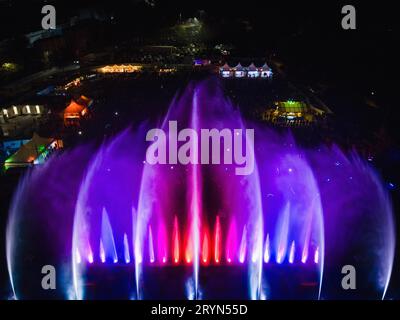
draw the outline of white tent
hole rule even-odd
[[[39,160],[44,160],[50,151],[54,149],[62,148],[62,141],[51,138],[44,138],[34,133],[32,139],[27,142],[21,146],[18,150],[5,161],[4,165],[6,169],[18,167],[25,167],[30,165],[39,163]]]
[[[226,63],[220,68],[220,73],[222,77],[227,78],[231,77],[232,73],[231,71],[231,67]]]
[[[235,69],[235,77],[240,78],[245,77],[246,74],[245,69],[240,63],[240,61],[237,66],[233,69]]]
[[[271,69],[267,64],[266,62],[260,69],[262,79],[263,78],[268,78],[272,77],[272,73],[273,74]]]
[[[249,67],[248,68],[247,76],[250,78],[256,78],[260,76],[260,73],[258,69],[254,64],[255,63],[251,63]]]

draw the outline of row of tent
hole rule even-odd
[[[259,77],[264,78],[271,78],[273,74],[271,69],[266,63],[260,67],[256,67],[254,63],[252,63],[247,67],[242,66],[240,62],[234,67],[230,67],[226,62],[220,69],[220,75],[225,78],[235,77],[236,78],[244,78],[242,77],[257,78]]]

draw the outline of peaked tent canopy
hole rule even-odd
[[[249,71],[256,71],[259,69],[253,64],[255,63],[251,63],[248,68]]]
[[[53,138],[45,138],[41,137],[34,132],[32,139],[23,145],[12,155],[5,161],[5,165],[6,169],[12,167],[25,166],[34,162],[47,148],[54,140]]]
[[[89,98],[85,96],[81,95],[78,99],[74,100],[72,99],[69,105],[68,105],[64,111],[64,121],[67,125],[67,123],[71,124],[71,121],[79,120],[82,117],[88,112],[88,108],[92,103],[92,99]]]
[[[226,63],[221,67],[221,70],[228,71],[230,71],[231,67]]]
[[[235,68],[236,71],[243,71],[244,69],[244,68],[240,63],[240,61]]]
[[[72,99],[70,103],[64,111],[64,117],[73,117],[75,116],[79,118],[81,113],[85,108],[86,107],[78,103],[73,100]]]
[[[260,68],[264,71],[271,71],[271,68],[266,64],[268,63],[264,63],[264,65]]]

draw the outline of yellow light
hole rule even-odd
[[[8,62],[6,62],[1,65],[1,69],[3,69],[5,71],[9,72],[13,72],[17,70],[18,68],[17,64]]]
[[[114,65],[112,66],[105,66],[101,68],[98,69],[99,72],[104,73],[129,73],[138,72],[142,70],[142,66],[136,65]]]

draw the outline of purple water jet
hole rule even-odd
[[[167,155],[174,163],[152,165],[146,162],[146,132],[155,126],[146,123],[135,130],[128,129],[98,147],[84,146],[54,157],[42,167],[37,168],[25,175],[14,196],[7,226],[7,261],[12,288],[16,298],[35,298],[38,291],[31,285],[22,286],[22,282],[31,283],[26,266],[32,265],[35,272],[39,266],[51,263],[62,266],[63,286],[57,291],[57,298],[85,299],[92,297],[87,285],[88,279],[100,287],[101,278],[97,274],[108,274],[126,293],[126,299],[181,298],[188,292],[187,298],[229,297],[255,299],[293,298],[283,282],[288,277],[300,289],[305,278],[315,283],[309,296],[315,299],[341,296],[334,288],[338,285],[331,269],[353,263],[362,269],[359,276],[367,283],[363,292],[369,297],[384,297],[390,278],[394,254],[394,228],[392,207],[387,193],[374,170],[356,155],[347,156],[337,148],[304,149],[298,146],[290,135],[280,134],[243,119],[239,111],[223,94],[218,82],[207,81],[190,85],[174,99],[166,115],[156,127],[168,131],[170,121],[177,121],[177,130],[190,127],[199,133],[203,129],[228,129],[235,134],[238,129],[254,128],[254,171],[249,175],[236,175],[236,163],[207,164],[179,164],[168,147]],[[228,290],[214,285],[219,276],[233,287]],[[221,138],[219,151],[238,147]],[[33,252],[36,258],[31,262],[25,258]],[[159,286],[169,288],[160,293]],[[202,155],[192,154],[195,159]],[[45,192],[37,194],[39,188]]]

